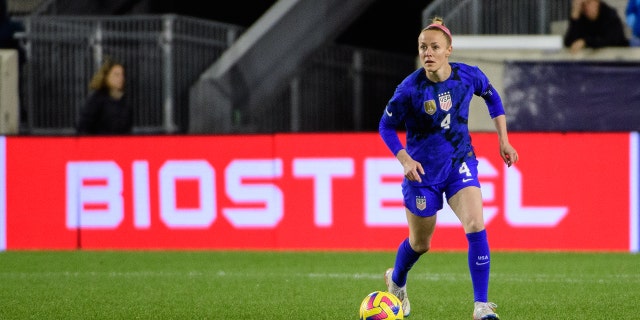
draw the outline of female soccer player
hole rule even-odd
[[[497,131],[501,157],[508,167],[518,162],[518,154],[508,141],[505,114],[500,97],[483,72],[477,67],[448,61],[452,48],[452,35],[440,17],[435,17],[431,24],[421,31],[418,38],[418,51],[422,67],[413,72],[400,83],[386,106],[379,124],[379,133],[387,146],[403,166],[405,179],[401,183],[410,235],[399,245],[394,267],[387,270],[384,275],[388,290],[402,300],[405,317],[410,314],[410,305],[406,290],[407,274],[419,257],[429,250],[436,223],[436,212],[443,208],[443,193],[451,208],[461,222],[468,242],[468,263],[474,294],[473,319],[497,319],[496,304],[488,301],[488,290],[490,266],[490,252],[483,217],[483,206],[477,168],[478,162],[472,145],[468,127],[469,105],[474,94],[484,99]],[[406,149],[402,144],[396,131],[404,126],[406,133]]]

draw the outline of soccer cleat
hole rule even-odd
[[[494,312],[497,307],[496,303],[491,302],[475,302],[474,305],[473,320],[483,320],[492,319],[499,320],[499,316]]]
[[[385,273],[384,276],[388,291],[393,294],[402,302],[402,306],[403,312],[405,317],[408,317],[410,313],[410,303],[407,294],[406,289],[406,285],[402,287],[397,286],[392,279],[393,268],[388,268]]]

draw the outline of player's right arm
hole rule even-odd
[[[407,153],[405,149],[401,149],[396,155],[396,157],[399,161],[403,167],[404,171],[404,175],[408,180],[412,181],[423,182],[420,176],[425,174],[424,170],[420,162],[416,161]]]
[[[397,133],[397,128],[404,123],[405,109],[408,102],[408,95],[402,91],[406,88],[401,85],[397,87],[393,97],[391,98],[384,111],[379,124],[379,132],[386,145],[399,161],[403,167],[404,175],[408,180],[413,181],[422,182],[420,174],[424,175],[424,170],[421,164],[410,156],[401,142]]]

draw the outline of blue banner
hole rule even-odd
[[[513,61],[505,64],[503,101],[507,112],[510,131],[549,131],[562,132],[585,131],[640,131],[640,63],[610,62],[591,61],[587,62],[552,62],[546,61],[532,62]]]

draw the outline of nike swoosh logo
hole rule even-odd
[[[483,262],[476,262],[476,265],[480,266],[483,265],[490,263],[488,262],[490,261],[487,261]]]
[[[462,179],[463,184],[465,182],[471,181],[474,179],[472,178],[468,178],[466,179]]]
[[[385,110],[386,114],[390,117],[392,117],[392,112],[389,112],[387,108],[385,108]]]

